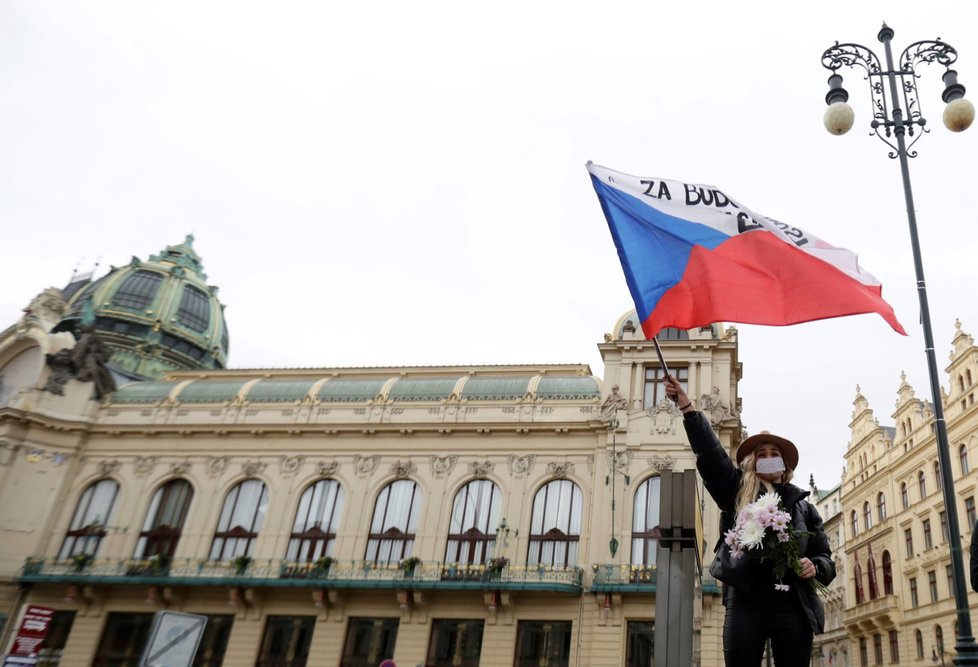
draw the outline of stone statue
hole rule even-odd
[[[708,416],[712,425],[716,426],[726,419],[732,418],[734,416],[731,410],[723,403],[719,393],[719,388],[714,386],[709,394],[702,395],[700,403],[702,407],[702,411]]]
[[[622,409],[627,407],[627,400],[619,394],[619,385],[613,385],[611,392],[601,405],[599,418],[603,423],[608,423],[615,419],[618,410]]]
[[[50,287],[46,289],[34,298],[24,311],[24,319],[35,318],[44,322],[50,327],[57,323],[66,311],[66,303],[60,292],[57,288]]]
[[[72,350],[65,348],[54,354],[46,354],[46,363],[51,368],[51,372],[45,385],[42,390],[58,395],[64,395],[64,386],[74,375],[74,366],[72,360]]]
[[[95,382],[95,397],[100,400],[116,389],[114,378],[106,366],[112,354],[110,349],[98,336],[93,327],[87,327],[72,352],[72,359],[75,369],[75,379],[82,382]]]

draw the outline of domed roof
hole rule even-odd
[[[193,236],[189,234],[183,243],[171,246],[144,262],[134,256],[129,264],[123,267],[113,267],[107,275],[74,291],[68,302],[69,312],[58,329],[94,324],[96,331],[113,352],[109,365],[123,376],[132,379],[159,379],[172,370],[220,369],[226,367],[229,341],[222,305],[217,298],[217,287],[207,285],[200,258],[192,248]]]

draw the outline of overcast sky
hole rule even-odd
[[[959,81],[978,92],[978,32],[969,2],[887,2],[885,15],[854,2],[803,10],[801,3],[509,2],[58,2],[8,0],[0,4],[0,212],[5,240],[0,247],[0,322],[13,323],[34,294],[101,260],[103,268],[157,252],[192,231],[211,283],[219,285],[231,334],[232,367],[287,367],[582,362],[604,375],[596,345],[631,304],[617,255],[583,164],[588,160],[628,173],[716,185],[749,207],[859,253],[863,267],[876,276],[910,336],[899,337],[875,314],[781,328],[740,325],[744,421],[751,433],[765,429],[793,438],[802,452],[799,474],[828,489],[839,481],[857,382],[883,424],[890,424],[901,370],[923,398],[929,394],[899,166],[870,132],[869,86],[857,70],[844,71],[858,125],[845,137],[829,136],[822,127],[827,75],[819,57],[835,40],[860,42],[883,54],[876,35],[884,19],[894,28],[896,53],[913,41],[942,37],[960,51]],[[923,67],[921,110],[930,123],[911,165],[939,364],[945,366],[956,319],[978,334],[974,166],[978,127],[957,136],[942,128],[941,67]]]

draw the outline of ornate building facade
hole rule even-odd
[[[956,633],[956,617],[953,590],[947,516],[942,492],[932,405],[918,397],[902,375],[893,416],[895,427],[882,426],[857,386],[842,486],[842,497],[847,575],[845,622],[852,644],[851,664],[950,664]],[[956,503],[963,545],[969,544],[976,517],[977,474],[972,467],[973,456],[978,455],[978,410],[975,406],[978,352],[973,339],[957,321],[946,373],[949,389],[942,397],[946,416]],[[978,609],[978,594],[968,592],[973,620]]]
[[[847,573],[846,566],[841,484],[837,485],[829,491],[819,491],[812,480],[810,500],[816,503],[819,514],[823,519],[825,532],[829,540],[836,569],[836,576],[822,597],[825,613],[825,626],[824,633],[814,638],[812,667],[849,667],[851,650],[849,638],[844,620]]]
[[[661,368],[633,313],[623,316],[599,346],[606,370],[600,379],[586,365],[489,366],[227,370],[228,344],[223,314],[188,242],[72,291],[47,290],[0,338],[0,623],[0,648],[8,650],[28,606],[54,610],[41,651],[42,665],[136,665],[155,610],[185,611],[209,617],[196,665],[376,665],[386,657],[402,665],[650,665],[654,635],[659,481],[662,471],[694,468],[678,409],[663,396]],[[660,340],[667,363],[710,416],[724,445],[732,452],[740,441],[737,330],[717,325],[691,331],[670,331]],[[705,577],[696,585],[694,665],[721,665],[722,608],[716,583]],[[718,511],[700,490],[698,556],[708,555],[717,539]],[[87,366],[109,370],[120,387],[96,399],[97,383],[79,371]],[[98,337],[109,354],[79,356],[80,329]],[[83,323],[86,298],[95,323]]]

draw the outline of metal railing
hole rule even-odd
[[[488,589],[518,589],[580,593],[583,586],[583,569],[575,566],[529,565],[508,564],[500,568],[477,565],[424,561],[415,563],[385,562],[362,560],[336,560],[326,563],[288,561],[280,559],[235,559],[224,561],[178,558],[163,563],[159,560],[74,558],[67,560],[29,558],[16,579],[24,583],[56,582],[117,584],[232,585],[279,587]]]

